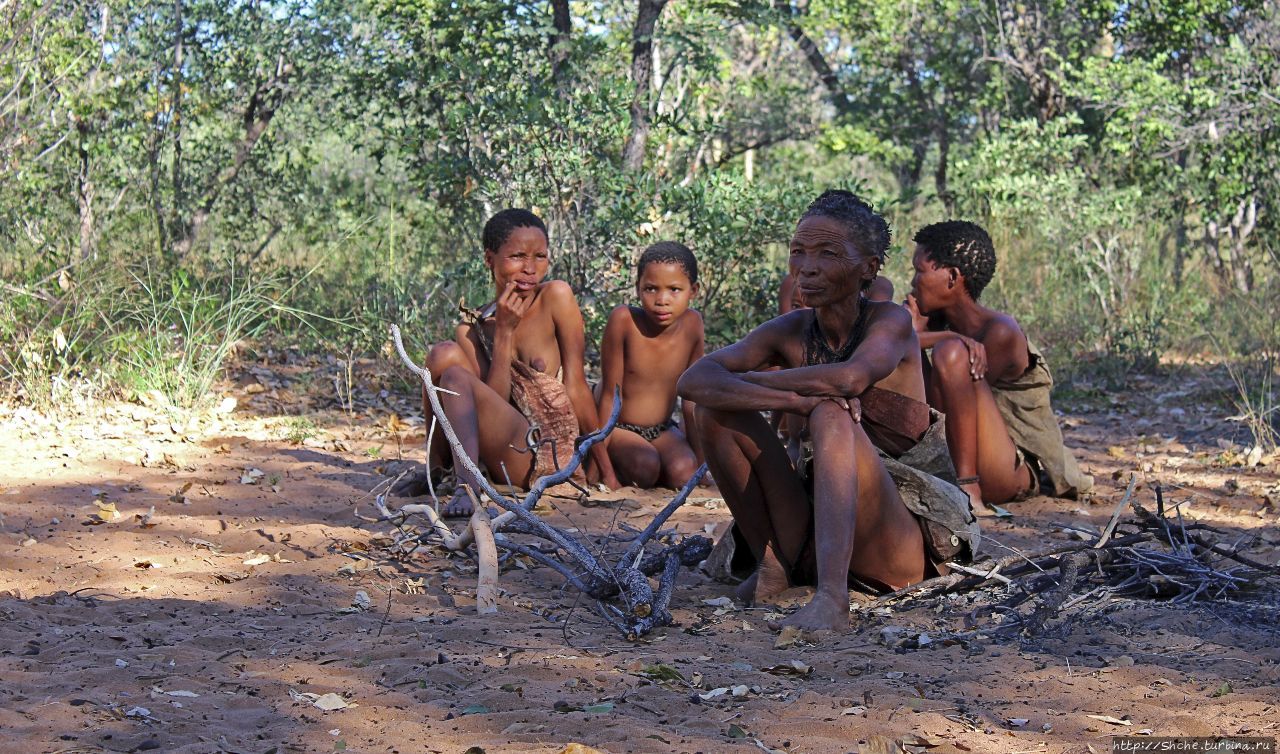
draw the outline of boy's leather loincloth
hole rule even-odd
[[[991,391],[1011,439],[1022,457],[1032,465],[1033,495],[1040,491],[1057,497],[1076,498],[1092,489],[1094,482],[1092,477],[1082,472],[1072,452],[1065,446],[1059,425],[1050,403],[1053,379],[1042,353],[1028,339],[1029,367],[1019,378],[992,384]],[[1041,485],[1040,475],[1046,479]]]
[[[670,429],[678,427],[678,423],[673,419],[669,419],[662,423],[655,425],[638,425],[620,422],[617,422],[615,426],[620,429],[624,429],[634,433],[640,436],[647,441],[652,442],[664,432]]]

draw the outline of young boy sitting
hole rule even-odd
[[[676,402],[676,382],[687,367],[702,357],[704,349],[703,317],[688,306],[698,291],[697,262],[689,249],[676,242],[659,242],[645,250],[638,261],[636,287],[640,306],[620,305],[611,312],[602,341],[602,377],[598,411],[602,420],[610,415],[615,386],[621,387],[622,404],[618,422],[608,441],[608,452],[619,481],[643,488],[660,485],[677,489],[684,486],[700,462],[680,426],[671,418]],[[685,400],[682,412],[686,427],[690,427],[694,404]]]
[[[1060,497],[1073,497],[1092,488],[1092,478],[1081,473],[1073,456],[1065,447],[1048,398],[1053,382],[1042,354],[1032,346],[1013,317],[981,305],[977,299],[994,275],[996,260],[992,241],[984,229],[971,222],[951,221],[926,226],[916,234],[911,293],[905,301],[923,350],[932,349],[932,360],[924,366],[930,405],[946,414],[946,438],[961,488],[969,495],[975,515],[990,512],[986,508],[1037,491],[1042,471],[1051,485],[1045,492]]]

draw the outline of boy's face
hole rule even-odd
[[[547,239],[543,231],[535,227],[520,227],[513,230],[497,251],[485,250],[485,264],[492,272],[496,289],[501,294],[509,284],[514,284],[513,290],[518,296],[525,297],[532,295],[548,272],[549,258]]]
[[[831,218],[818,215],[804,218],[798,225],[790,245],[789,259],[790,271],[796,282],[796,289],[805,305],[816,308],[829,305],[856,294],[878,273],[879,259],[871,254],[863,253],[851,239],[845,225]]]
[[[684,267],[677,262],[652,262],[646,265],[637,282],[637,292],[642,308],[651,321],[660,327],[665,328],[677,321],[688,309],[692,299],[698,290],[697,284],[691,283]]]
[[[911,287],[911,292],[921,313],[925,314],[945,307],[953,298],[956,280],[953,268],[941,267],[934,262],[926,249],[917,244],[912,261],[914,272]]]

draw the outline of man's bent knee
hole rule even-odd
[[[970,355],[967,346],[957,338],[949,338],[938,343],[933,347],[931,362],[932,368],[945,377],[961,376],[968,381],[970,377]]]
[[[809,415],[809,432],[815,442],[820,442],[819,438],[829,438],[835,435],[843,436],[852,432],[853,422],[849,410],[843,407],[833,400],[828,400],[819,404]]]

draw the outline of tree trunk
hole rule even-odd
[[[87,261],[94,255],[94,225],[93,202],[95,190],[92,178],[88,142],[90,135],[90,128],[84,120],[77,122],[79,167],[77,179],[77,190],[79,225],[79,261]]]
[[[569,0],[551,0],[553,29],[555,30],[550,39],[549,52],[553,80],[559,91],[564,75],[564,65],[568,58],[572,26]]]
[[[850,98],[841,85],[838,77],[827,61],[818,47],[799,25],[793,22],[787,22],[787,31],[802,53],[811,68],[827,90],[833,105],[840,114],[847,114],[851,108]],[[774,0],[774,8],[789,18],[799,15],[801,12],[791,6],[789,0]]]
[[[939,150],[938,163],[934,173],[936,194],[945,207],[948,217],[954,217],[954,199],[948,188],[949,142],[949,122],[946,116],[948,105],[944,102],[936,127],[936,132]]]
[[[183,8],[182,0],[174,0],[174,50],[173,54],[170,129],[173,143],[172,182],[172,216],[171,227],[176,227],[183,215],[184,203],[182,173],[183,161],[182,138],[182,96],[184,55]]]
[[[649,106],[653,59],[652,60],[653,37],[657,22],[668,0],[640,0],[633,35],[632,60],[632,78],[635,88],[633,99],[630,109],[631,127],[623,152],[623,163],[627,170],[638,171],[643,167],[646,145],[650,127]]]
[[[202,197],[200,204],[192,215],[189,223],[184,224],[183,234],[175,243],[175,250],[179,258],[185,257],[195,245],[205,224],[211,216],[214,205],[224,189],[233,183],[287,95],[287,83],[294,71],[294,67],[280,59],[277,64],[277,70],[272,78],[257,87],[251,96],[242,119],[245,131],[233,155],[232,162],[219,173]]]

